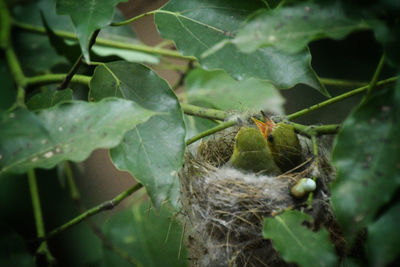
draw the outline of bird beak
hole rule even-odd
[[[275,123],[271,120],[265,116],[264,117],[265,122],[263,122],[259,120],[252,117],[252,119],[255,123],[258,128],[265,138],[267,138],[269,133],[275,125]]]

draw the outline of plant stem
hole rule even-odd
[[[176,58],[191,60],[196,60],[195,57],[181,55],[179,52],[171,50],[154,47],[141,44],[135,44],[120,42],[102,38],[97,38],[97,45],[122,49],[137,51],[143,52],[151,54],[156,54]],[[17,27],[20,29],[41,34],[46,34],[45,28],[17,21],[13,21],[13,26]],[[55,30],[54,33],[59,36],[68,39],[77,40],[77,35],[71,32],[65,31]]]
[[[79,57],[76,60],[74,64],[66,76],[63,82],[58,86],[57,85],[57,90],[62,90],[66,88],[70,82],[73,76],[75,75],[79,68],[82,62],[83,54],[82,52]],[[90,39],[89,46],[89,51],[95,43],[96,41],[96,39],[100,31],[100,29],[97,29],[92,35]]]
[[[237,121],[235,120],[231,120],[233,121],[230,121],[222,123],[215,127],[201,133],[191,138],[186,141],[186,146],[187,146],[193,143],[202,138],[210,135],[223,130],[227,128],[231,127],[237,124]]]
[[[61,82],[65,79],[66,75],[67,74],[47,74],[43,75],[40,75],[32,77],[26,78],[26,84],[30,86],[37,85],[43,85]],[[78,83],[88,86],[91,79],[91,76],[89,76],[76,74],[71,78],[71,82]]]
[[[369,99],[373,90],[377,84],[379,76],[384,65],[385,61],[385,55],[384,53],[381,57],[377,67],[370,83],[369,83],[367,92],[365,96],[364,97],[363,102],[368,99]]]
[[[23,72],[20,64],[13,48],[10,44],[5,51],[6,58],[12,75],[14,80],[17,87],[17,92],[16,105],[18,106],[25,107],[25,88],[27,84],[26,82],[26,78]]]
[[[122,258],[126,260],[134,266],[138,266],[139,267],[143,265],[132,257],[125,251],[113,245],[113,243],[105,236],[100,228],[89,218],[86,221],[89,226],[97,237],[101,240],[104,246],[108,249],[114,252]],[[79,191],[76,185],[72,170],[69,161],[64,161],[65,172],[71,192],[71,197],[76,204],[80,212],[84,213],[86,210],[81,200]]]
[[[114,22],[109,25],[112,26],[121,26],[129,24],[141,18],[151,15],[155,14],[157,11],[158,10],[153,10],[139,15],[127,20],[119,22]]]
[[[69,162],[67,161],[64,162],[64,167],[65,173],[70,190],[71,194],[71,198],[76,201],[80,200],[80,194],[75,182],[73,175],[72,169]]]
[[[10,39],[11,33],[10,35],[11,30],[12,20],[6,3],[5,0],[0,0],[0,24],[1,28],[0,33],[0,48],[3,49],[7,49],[10,43]]]
[[[304,125],[292,122],[291,124],[294,126],[295,130],[302,134],[303,134],[310,137],[323,135],[332,134],[337,134],[340,128],[340,124],[321,125],[315,126],[317,125]]]
[[[28,173],[28,180],[31,196],[34,216],[35,220],[37,235],[39,239],[44,238],[45,236],[45,230],[42,213],[37,183],[35,174],[34,169],[31,169]],[[37,252],[45,255],[47,260],[49,263],[54,262],[54,258],[51,254],[48,248],[47,243],[46,241],[43,241],[39,247],[38,251]]]
[[[83,221],[83,220],[101,212],[105,210],[108,210],[113,208],[116,206],[123,200],[129,196],[143,187],[143,185],[139,183],[135,185],[134,185],[111,200],[107,201],[104,202],[90,209],[76,217],[59,227],[51,231],[44,239],[48,239]]]
[[[337,102],[365,91],[369,88],[369,84],[365,86],[361,87],[350,91],[322,102],[299,111],[291,114],[287,116],[287,120],[292,120],[312,112],[321,108]],[[398,78],[398,76],[394,77],[392,77],[378,82],[376,83],[376,87],[383,87],[394,83]]]
[[[322,78],[320,77],[319,79],[324,85],[342,87],[359,87],[364,86],[368,84],[367,82],[353,81],[344,80],[327,78]]]
[[[220,110],[213,109],[201,107],[185,103],[180,103],[181,107],[185,114],[201,117],[209,119],[223,120],[227,118],[229,114],[227,112]]]

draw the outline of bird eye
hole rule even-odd
[[[274,138],[272,134],[269,134],[268,137],[267,136],[269,142],[272,143],[274,142]]]

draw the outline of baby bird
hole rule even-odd
[[[275,175],[279,175],[281,172],[280,168],[278,167],[273,158],[266,139],[257,129],[248,127],[242,127],[238,132],[235,138],[234,150],[230,160],[230,164],[234,167],[240,169],[252,172],[261,172],[267,174]]]
[[[279,168],[284,172],[292,169],[299,165],[302,161],[301,146],[298,138],[293,126],[285,122],[281,122],[277,123],[274,122],[264,115],[265,122],[263,122],[253,118],[253,120],[266,140],[274,161]]]

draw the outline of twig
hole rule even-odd
[[[385,61],[385,55],[384,53],[381,57],[377,67],[372,78],[371,82],[369,83],[367,92],[362,101],[363,102],[370,98],[371,95],[373,90],[377,84],[379,76],[384,65]]]
[[[231,120],[233,121],[230,121],[222,123],[215,127],[201,133],[191,138],[186,141],[186,146],[187,146],[193,143],[202,138],[210,135],[223,130],[227,128],[231,127],[237,124],[237,121],[235,120]]]
[[[107,39],[101,38],[97,38],[97,45],[116,48],[137,51],[143,52],[151,54],[156,54],[164,56],[183,59],[192,60],[196,60],[196,58],[191,56],[184,56],[178,52],[173,50],[159,48],[151,46],[140,44],[135,44],[115,41]],[[17,27],[20,29],[40,34],[46,34],[46,31],[44,27],[37,26],[13,20],[13,26]],[[77,35],[71,32],[65,31],[55,30],[54,33],[59,36],[67,39],[78,40]]]
[[[353,81],[337,79],[325,78],[320,77],[319,79],[321,83],[325,84],[323,85],[342,87],[359,87],[364,86],[369,84],[367,82]]]
[[[122,258],[129,262],[131,265],[140,267],[143,265],[132,257],[125,251],[117,247],[105,236],[100,228],[89,218],[86,221],[86,222],[92,230],[94,234],[98,237],[106,248],[114,252]],[[80,212],[84,213],[86,210],[81,200],[79,191],[75,183],[75,181],[71,167],[68,161],[65,161],[65,172],[71,192],[71,197],[76,204]]]
[[[115,207],[116,206],[123,200],[129,196],[143,187],[143,185],[138,183],[120,194],[111,200],[107,201],[104,202],[90,209],[76,217],[59,227],[51,231],[44,239],[48,239],[83,221],[83,220],[99,213],[105,210],[109,210]]]
[[[319,125],[304,125],[296,123],[291,122],[296,131],[309,137],[316,136],[333,134],[337,134],[340,129],[340,124]]]
[[[229,114],[227,112],[220,110],[213,109],[201,107],[185,103],[180,103],[181,107],[185,114],[204,118],[211,119],[223,120],[227,118]]]
[[[82,52],[66,76],[64,80],[56,89],[58,90],[62,90],[66,88],[69,84],[73,76],[75,75],[79,68],[82,62],[83,54]],[[100,30],[96,30],[92,35],[89,44],[89,51],[95,43]]]
[[[45,85],[50,84],[61,82],[65,79],[66,75],[67,74],[46,74],[44,75],[40,75],[26,78],[25,83],[29,86]],[[88,86],[90,82],[91,78],[91,76],[82,75],[78,74],[76,74],[71,78],[71,82],[78,83]]]
[[[322,102],[299,111],[291,114],[287,116],[287,119],[292,120],[312,112],[321,108],[337,102],[365,91],[369,88],[369,85],[368,85],[350,91]],[[378,82],[376,83],[376,87],[382,87],[395,83],[399,76],[395,76]]]
[[[40,202],[38,188],[36,180],[36,176],[33,168],[28,173],[28,180],[31,196],[34,216],[35,220],[37,235],[39,239],[43,238],[45,235],[45,229]],[[37,254],[45,255],[47,262],[51,264],[55,262],[55,258],[52,255],[48,248],[46,240],[42,241],[37,250]]]
[[[17,57],[13,48],[10,44],[5,51],[6,58],[12,75],[14,80],[17,87],[17,91],[16,104],[18,106],[25,107],[25,88],[27,84],[27,81]]]

